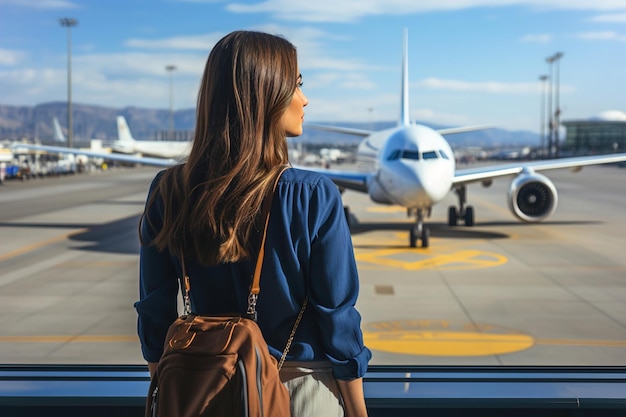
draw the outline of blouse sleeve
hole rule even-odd
[[[327,357],[332,364],[334,377],[338,379],[351,379],[361,377],[365,374],[371,355],[370,350],[364,346],[360,325],[361,317],[355,307],[359,290],[358,275],[350,233],[344,212],[340,194],[334,184],[327,177],[321,177],[320,182],[316,188],[311,201],[310,231],[312,236],[310,267],[310,291],[309,298],[316,315],[319,330]]]
[[[158,362],[161,356],[168,328],[178,315],[177,308],[178,282],[176,268],[168,252],[159,252],[151,243],[162,224],[162,201],[157,199],[145,214],[140,225],[141,240],[139,273],[140,277],[139,287],[140,299],[134,305],[138,315],[138,334],[144,359],[149,362]],[[148,200],[150,199],[163,172],[156,175],[151,185]]]

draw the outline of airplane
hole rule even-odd
[[[553,181],[538,172],[566,168],[580,169],[584,166],[614,163],[626,161],[626,153],[563,158],[547,160],[528,161],[457,170],[454,153],[444,136],[486,128],[490,126],[472,126],[435,129],[409,121],[408,69],[408,36],[405,30],[402,69],[400,118],[396,127],[377,131],[335,126],[305,124],[308,127],[364,137],[357,150],[357,171],[352,172],[308,167],[301,168],[319,172],[329,177],[342,191],[346,189],[367,193],[372,201],[379,204],[398,205],[407,209],[407,215],[416,218],[409,231],[409,245],[416,248],[419,241],[422,248],[428,248],[430,232],[423,222],[431,214],[433,206],[440,202],[452,191],[457,195],[459,204],[448,208],[448,226],[456,226],[461,219],[466,226],[474,226],[475,214],[473,206],[467,204],[467,185],[474,183],[481,183],[488,187],[496,178],[513,177],[508,192],[509,207],[515,217],[527,223],[543,221],[555,212],[559,196]],[[35,149],[65,153],[78,153],[89,156],[162,167],[167,167],[181,162],[180,160],[128,155],[112,155],[66,148],[35,145],[20,145]],[[349,220],[349,211],[346,207],[346,215]]]
[[[141,164],[160,167],[169,167],[179,162],[177,159],[160,157],[155,158],[138,155],[115,154],[104,152],[98,149],[93,150],[44,145],[36,145],[18,142],[11,145],[11,149],[23,152],[28,150],[41,151],[67,155],[71,158],[71,156],[93,158],[99,160],[107,160],[135,164]],[[118,135],[122,137],[124,142],[132,144],[134,140],[131,135],[124,118],[121,115],[122,121],[120,125],[118,117]],[[58,119],[54,116],[53,121],[55,141],[60,142],[67,143],[67,140],[63,132]],[[120,135],[119,131],[126,132],[126,135]],[[82,160],[85,165],[87,161],[83,159],[76,159],[74,160]],[[165,142],[155,142],[159,144]],[[185,144],[183,141],[178,143]],[[125,148],[130,150],[130,147]]]
[[[189,154],[191,147],[191,141],[153,141],[135,140],[132,135],[125,118],[122,116],[117,116],[118,140],[110,144],[112,151],[127,154],[136,154],[159,158],[174,159],[183,157]]]
[[[54,136],[54,141],[56,142],[67,143],[67,140],[63,132],[58,119],[59,118],[55,117],[53,118]]]
[[[464,132],[489,128],[489,126],[474,126],[440,129],[436,130],[421,124],[411,123],[409,116],[408,69],[408,36],[405,30],[402,72],[400,118],[396,127],[378,131],[373,131],[346,127],[306,124],[312,128],[364,137],[357,150],[357,172],[308,168],[326,174],[341,190],[348,189],[369,194],[370,199],[376,203],[403,206],[410,217],[415,217],[415,224],[410,227],[409,242],[411,247],[416,247],[419,240],[423,248],[429,247],[429,229],[424,226],[424,219],[430,216],[433,206],[443,200],[451,190],[457,195],[459,204],[448,208],[448,226],[456,226],[461,218],[466,226],[474,226],[475,214],[473,206],[467,204],[467,185],[479,182],[488,187],[495,178],[514,176],[508,191],[509,208],[516,217],[525,222],[538,222],[552,215],[556,209],[558,200],[557,190],[551,180],[537,171],[565,168],[580,168],[587,165],[605,164],[626,161],[626,153],[512,163],[457,170],[453,151],[444,136]],[[346,215],[349,221],[349,212],[346,207]]]

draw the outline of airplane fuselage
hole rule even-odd
[[[191,148],[191,142],[187,142],[183,141],[179,142],[173,141],[151,141],[134,140],[130,141],[117,141],[113,143],[111,147],[113,151],[121,153],[132,154],[139,154],[153,157],[179,159],[188,155]]]
[[[377,203],[401,205],[408,208],[421,209],[428,209],[444,198],[451,189],[455,170],[455,162],[453,153],[448,143],[439,133],[425,126],[413,124],[377,132],[363,140],[357,152],[358,171],[372,173],[368,178],[368,191],[371,199]]]

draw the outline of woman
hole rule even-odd
[[[198,97],[196,127],[193,146],[187,162],[160,172],[153,181],[140,227],[141,246],[140,265],[140,300],[135,304],[138,314],[138,331],[144,355],[152,376],[161,355],[168,326],[177,318],[177,295],[181,270],[179,255],[183,254],[192,289],[191,296],[192,311],[203,316],[246,311],[249,282],[239,277],[251,277],[260,240],[261,208],[264,194],[271,191],[276,175],[288,161],[286,136],[300,136],[307,99],[301,91],[302,77],[298,72],[296,48],[283,38],[259,32],[237,31],[226,36],[215,45],[208,58]],[[291,168],[282,174],[275,190],[268,229],[260,293],[257,305],[258,322],[273,356],[279,359],[304,299],[308,296],[308,304],[281,372],[281,378],[291,392],[293,416],[337,415],[366,416],[362,382],[371,353],[363,344],[359,314],[355,308],[358,291],[358,278],[351,240],[338,190],[330,180],[320,174]],[[317,400],[305,397],[315,392]]]

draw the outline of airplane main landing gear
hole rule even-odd
[[[459,199],[459,206],[458,211],[455,206],[449,206],[448,213],[448,226],[457,226],[459,218],[463,219],[465,226],[474,226],[474,208],[471,206],[466,206],[466,187],[463,185],[454,189]]]
[[[473,206],[466,206],[462,211],[458,210],[455,206],[449,206],[448,213],[448,226],[457,226],[459,218],[463,219],[465,226],[474,226],[474,210]]]

